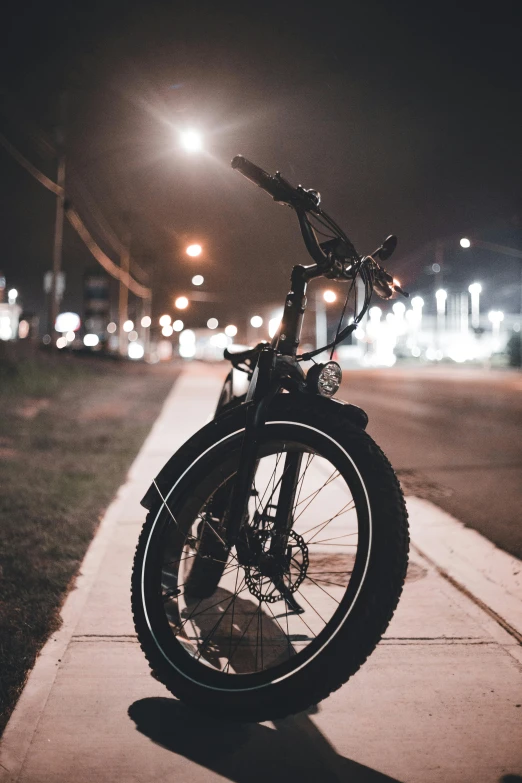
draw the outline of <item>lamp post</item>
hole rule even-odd
[[[471,322],[472,328],[476,329],[479,328],[480,322],[480,294],[482,291],[482,287],[480,283],[473,283],[467,288],[471,296]]]
[[[468,249],[474,246],[484,249],[491,250],[498,253],[522,260],[522,251],[518,249],[482,240],[474,239],[470,239],[464,236],[460,241],[461,247]],[[520,350],[520,354],[522,357],[522,263],[520,266],[520,278],[519,282],[520,292],[519,312],[520,318],[519,330]]]
[[[336,301],[337,297],[334,291],[330,290],[324,291],[316,291],[316,296],[315,300],[316,308],[316,348],[319,348],[327,344],[328,339],[327,334],[327,320],[326,303],[332,303]]]

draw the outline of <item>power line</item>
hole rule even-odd
[[[98,262],[111,276],[118,280],[137,296],[143,299],[148,299],[151,295],[151,290],[137,281],[127,272],[116,265],[98,245],[88,230],[77,211],[70,204],[66,204],[65,211],[69,222],[82,239],[87,247]],[[39,182],[59,197],[63,197],[64,191],[63,187],[59,186],[40,171],[28,160],[0,133],[0,143],[19,164]],[[123,252],[124,246],[114,234],[115,243],[119,252]]]
[[[67,219],[79,235],[92,254],[96,259],[110,275],[121,282],[138,297],[145,299],[149,298],[151,294],[150,288],[145,287],[132,278],[130,274],[116,265],[98,245],[93,238],[77,212],[70,204],[66,204],[65,211]]]
[[[61,195],[63,193],[63,189],[41,172],[16,149],[7,139],[4,135],[0,133],[0,143],[19,164],[26,170],[37,180],[49,190],[53,192],[57,195]]]

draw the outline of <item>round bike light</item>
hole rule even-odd
[[[308,388],[311,392],[320,394],[325,397],[332,397],[338,390],[340,386],[342,378],[342,371],[340,365],[336,362],[330,361],[324,364],[316,364],[309,369],[306,380]]]

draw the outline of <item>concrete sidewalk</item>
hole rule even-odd
[[[179,380],[104,520],[82,566],[81,574],[63,609],[63,627],[51,638],[39,658],[3,737],[0,760],[0,781],[31,783],[125,783],[205,781],[348,781],[352,783],[395,781],[425,783],[513,783],[522,777],[522,658],[520,644],[501,626],[516,627],[522,602],[512,578],[499,586],[494,573],[488,576],[497,605],[491,608],[482,573],[470,574],[470,563],[462,550],[452,559],[455,547],[466,548],[468,539],[451,518],[437,518],[437,509],[415,499],[410,500],[413,540],[429,559],[414,551],[403,598],[383,642],[356,676],[312,713],[272,724],[232,725],[211,721],[179,704],[152,676],[135,638],[130,611],[129,588],[133,552],[145,513],[138,502],[152,478],[176,448],[213,413],[223,371],[194,364]],[[443,524],[454,543],[452,551],[436,549],[437,527]],[[502,617],[503,595],[507,595],[513,622]],[[504,569],[505,562],[491,544],[494,562]],[[442,571],[469,590],[472,596],[455,587]],[[487,542],[480,541],[483,560],[489,562]],[[509,566],[516,577],[514,560]]]

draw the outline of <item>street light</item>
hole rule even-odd
[[[11,304],[15,304],[18,296],[18,290],[14,288],[13,288],[8,291],[8,303]]]
[[[165,314],[160,317],[159,321],[159,325],[163,327],[168,326],[171,324],[171,316],[167,314]]]
[[[143,328],[147,328],[150,327],[151,323],[151,319],[150,316],[146,315],[148,316],[143,316],[141,320],[141,325]]]
[[[469,238],[464,237],[460,239],[460,243],[459,243],[462,248],[467,249],[471,247],[471,242]]]
[[[202,254],[202,249],[201,245],[197,244],[190,244],[186,249],[186,253],[191,257],[197,257]]]
[[[252,327],[256,328],[260,328],[263,324],[263,320],[261,316],[255,315],[250,319],[250,323]]]
[[[231,325],[226,326],[224,330],[225,334],[230,337],[233,337],[237,335],[238,330],[236,326],[231,324]]]
[[[178,297],[177,297],[174,303],[176,308],[182,310],[187,308],[189,303],[189,301],[186,296],[180,296]]]
[[[504,319],[504,313],[501,311],[490,311],[488,314],[488,318],[492,325],[493,337],[498,341],[501,323]]]
[[[482,291],[482,287],[480,283],[473,283],[467,288],[471,296],[471,322],[473,328],[478,328],[480,324],[480,294]]]
[[[219,324],[218,320],[215,318],[210,318],[207,322],[207,328],[213,330],[217,328]]]
[[[327,333],[327,317],[325,303],[332,303],[336,301],[337,297],[335,292],[330,290],[323,291],[321,296],[319,291],[316,292],[315,306],[316,312],[316,348],[319,348],[326,344],[328,340]]]
[[[203,146],[203,138],[201,133],[195,129],[188,129],[180,133],[180,142],[182,146],[186,151],[191,153],[200,151]]]
[[[192,284],[196,286],[201,286],[204,282],[204,277],[201,275],[195,275],[192,279]]]
[[[132,331],[134,328],[134,324],[132,320],[128,320],[124,322],[123,327],[123,331],[128,333]]]
[[[178,319],[177,318],[172,325],[173,331],[177,332],[181,332],[184,328],[184,324],[182,320]]]

